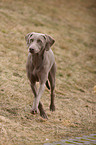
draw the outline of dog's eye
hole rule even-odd
[[[32,43],[34,40],[35,39],[30,39],[30,43]]]
[[[41,43],[43,42],[39,39],[38,38],[37,43]]]
[[[30,36],[31,38],[33,34],[31,34]]]

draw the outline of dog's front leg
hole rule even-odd
[[[38,113],[38,107],[39,109],[41,118],[42,117],[48,119],[47,115],[46,114],[40,101],[40,98],[44,90],[45,86],[45,83],[44,85],[40,85],[38,93],[37,92],[36,85],[35,84],[31,84],[31,87],[34,94],[34,100],[33,105],[31,111],[32,114]]]
[[[31,85],[32,90],[34,94],[34,100],[31,113],[33,114],[38,113],[38,107],[42,93],[44,92],[45,87],[45,83],[42,84],[41,83],[38,91],[38,92],[37,94],[36,87],[35,85]],[[42,107],[42,109],[41,112],[43,109]]]
[[[34,114],[38,112],[38,107],[36,111],[36,106],[35,108],[36,104],[35,106],[36,102],[37,92],[36,83],[31,83],[31,88],[33,92],[34,96],[34,99],[32,108],[31,113]]]
[[[38,107],[40,99],[44,91],[45,87],[45,83],[41,84],[40,85],[39,90],[37,95],[35,99],[35,109],[38,110]]]

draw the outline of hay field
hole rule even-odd
[[[93,86],[96,86],[96,5],[95,0],[68,0],[24,0],[0,0],[0,145],[27,145],[42,144],[48,142],[57,141],[61,139],[71,138],[77,136],[88,135],[86,134],[96,133],[96,91]],[[52,48],[53,52],[54,52],[57,65],[56,84],[56,99],[55,97],[56,111],[51,113],[49,110],[50,98],[50,94],[46,87],[46,89],[41,99],[49,119],[44,121],[39,114],[35,115],[30,114],[30,110],[32,106],[33,99],[33,95],[26,75],[26,61],[28,53],[25,40],[25,35],[31,31],[45,33],[51,35],[56,41]]]

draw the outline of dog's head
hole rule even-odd
[[[55,41],[52,37],[45,34],[38,33],[32,32],[33,33],[29,33],[25,36],[25,40],[26,40],[29,52],[33,54],[38,53],[44,50],[48,51],[52,45],[53,45]]]

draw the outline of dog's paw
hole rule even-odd
[[[50,111],[55,111],[55,105],[52,105],[51,103],[50,107]]]
[[[43,111],[41,111],[40,114],[41,117],[45,119],[49,119],[48,118],[45,112]]]

